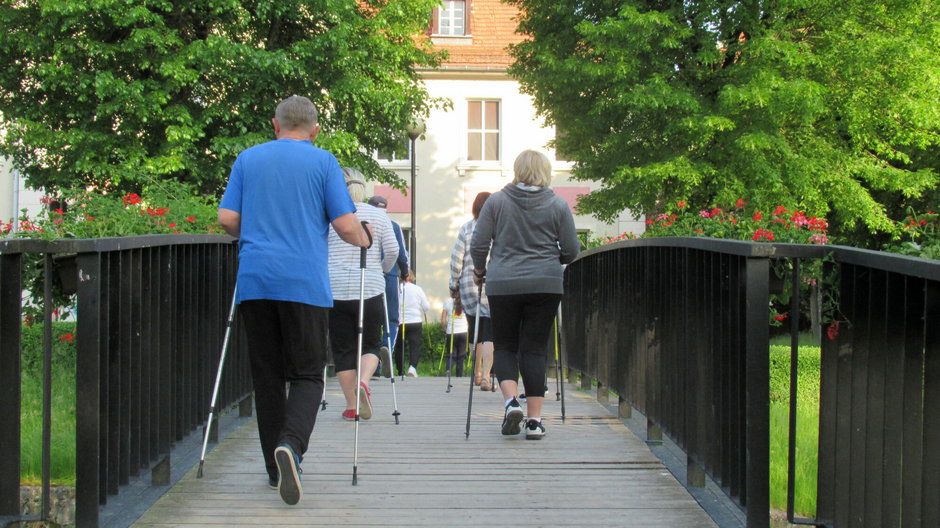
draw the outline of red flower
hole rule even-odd
[[[131,193],[123,197],[122,199],[125,207],[129,205],[140,203],[141,199],[139,195],[135,193]]]
[[[61,340],[59,341],[68,342],[73,342],[73,338],[74,338],[73,334],[69,333],[67,334],[60,335],[57,337]]]
[[[830,340],[834,340],[838,337],[840,328],[840,322],[838,321],[830,323],[827,329],[827,335]]]
[[[773,214],[774,216],[778,216],[784,213],[788,212],[788,210],[782,206],[777,206]]]
[[[685,208],[686,206],[687,205],[685,200],[680,200],[677,202],[677,206],[680,208]]]
[[[655,220],[651,218],[646,220],[646,225],[652,225],[655,221]]]
[[[187,218],[186,216],[186,221],[189,222],[194,222],[196,221],[196,217],[194,216],[188,216]]]
[[[784,313],[785,314],[781,314],[774,316],[774,319],[778,321],[782,321],[786,319],[788,316],[788,314]]]
[[[169,228],[173,228],[177,227],[177,224],[175,223],[169,223],[168,226]]]
[[[760,211],[755,211],[752,218],[754,221],[758,221],[763,219],[763,217]]]
[[[58,208],[54,210],[55,213],[59,215],[64,215],[65,213],[63,209],[62,208]]]
[[[735,207],[739,208],[743,208],[746,204],[746,202],[742,199],[744,198],[739,198],[735,203]]]

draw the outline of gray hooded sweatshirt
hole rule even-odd
[[[488,295],[510,295],[530,293],[563,293],[563,265],[574,260],[581,248],[568,204],[547,187],[522,187],[511,183],[489,197],[481,210],[472,238],[470,250],[475,269],[486,269],[486,290]]]

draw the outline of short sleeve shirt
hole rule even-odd
[[[236,158],[220,207],[241,214],[239,249],[238,301],[262,299],[297,302],[322,307],[332,307],[332,298],[328,273],[328,235],[330,223],[340,216],[355,212],[355,207],[348,193],[340,166],[332,154],[305,141],[278,139],[246,149]]]

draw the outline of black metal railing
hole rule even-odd
[[[940,262],[862,250],[835,247],[831,251],[830,271],[837,279],[837,308],[832,318],[839,323],[837,331],[822,339],[819,438],[819,468],[816,517],[832,526],[940,526],[940,346]]]
[[[46,362],[51,361],[50,331],[52,255],[69,255],[54,266],[65,270],[63,284],[77,277],[76,440],[76,526],[98,526],[99,506],[144,469],[151,468],[157,483],[169,474],[169,456],[174,444],[195,430],[206,418],[235,282],[237,250],[230,237],[211,235],[157,235],[89,240],[0,240],[0,397],[6,397],[0,409],[0,440],[7,454],[0,459],[0,517],[19,517],[20,334],[22,322],[22,263],[25,253],[44,253],[46,285]],[[226,407],[246,397],[252,389],[244,347],[233,337],[220,391],[218,408]],[[42,517],[48,514],[45,492]],[[44,470],[44,488],[48,486],[48,472]],[[74,268],[67,264],[74,257]]]
[[[838,526],[858,525],[875,526],[939,526],[940,454],[925,447],[940,445],[940,360],[937,326],[940,322],[939,262],[849,248],[757,243],[695,238],[667,238],[626,241],[584,252],[566,271],[566,293],[563,303],[567,365],[599,383],[599,390],[610,390],[648,418],[648,436],[655,441],[665,432],[686,452],[690,484],[707,474],[746,511],[747,526],[768,526],[769,505],[768,457],[769,311],[771,264],[785,258],[791,285],[792,345],[788,517],[798,523]],[[827,274],[839,281],[823,281],[821,297],[828,300],[827,311],[845,319],[837,336],[823,338],[819,430],[819,465],[816,520],[793,518],[793,477],[799,318],[800,262],[824,259]]]

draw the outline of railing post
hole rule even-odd
[[[769,292],[769,258],[747,258],[745,266],[746,305],[745,310],[745,390],[746,394],[745,415],[746,422],[745,495],[746,516],[748,528],[769,527],[769,362],[768,353],[769,331],[768,314]]]
[[[632,418],[632,405],[625,399],[621,396],[618,396],[618,417],[622,419],[628,419]]]
[[[596,400],[599,402],[609,402],[609,394],[607,386],[599,382],[597,383]]]
[[[99,358],[101,336],[100,327],[100,312],[102,308],[100,296],[101,282],[101,257],[99,253],[80,253],[77,258],[79,279],[78,290],[78,332],[76,378],[76,399],[76,451],[82,455],[76,458],[76,526],[97,526],[100,488],[102,484],[99,471],[101,459],[100,444],[100,388],[101,378]]]
[[[5,453],[0,459],[0,517],[19,516],[20,512],[19,482],[20,476],[21,428],[20,424],[21,406],[21,363],[20,356],[21,334],[21,322],[20,318],[22,285],[21,272],[21,253],[0,255],[0,342],[0,399],[3,403],[0,407],[0,441]]]

